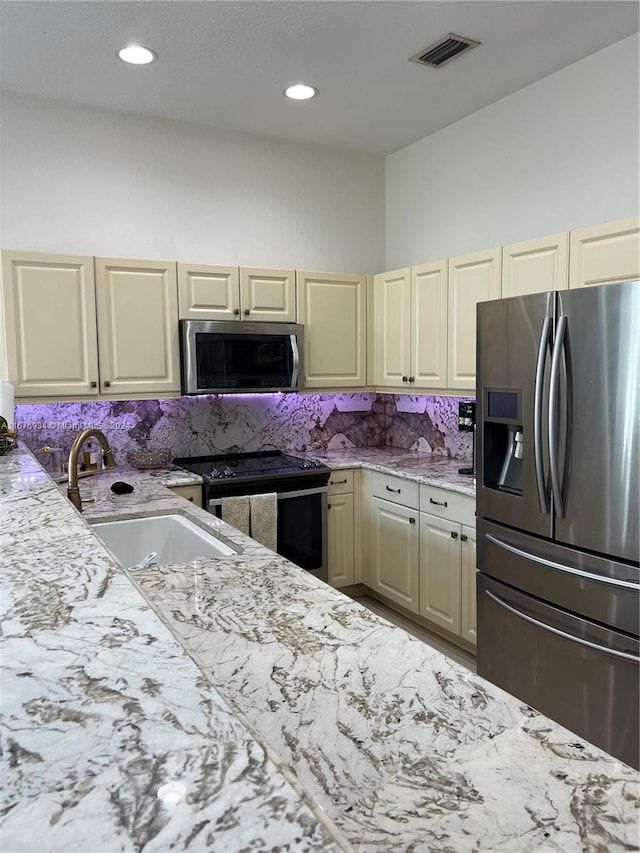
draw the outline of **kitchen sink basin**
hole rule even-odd
[[[173,514],[104,522],[96,522],[91,525],[97,536],[125,568],[138,569],[162,565],[182,563],[197,559],[226,556],[237,553],[234,549],[224,543],[181,515]]]

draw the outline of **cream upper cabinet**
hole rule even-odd
[[[366,386],[366,326],[367,322],[366,301],[366,276],[306,271],[297,271],[297,306],[298,322],[304,325],[305,347],[305,372],[307,388],[362,387]]]
[[[570,231],[570,250],[569,287],[573,288],[635,280],[640,278],[640,217],[635,216],[629,218],[599,225]]]
[[[448,388],[469,390],[475,388],[476,376],[476,307],[479,302],[500,298],[501,292],[501,247],[490,251],[474,253],[449,259],[448,282]]]
[[[240,318],[239,267],[203,265],[177,263],[179,316],[184,319],[221,320],[236,320]]]
[[[95,263],[101,393],[110,396],[180,392],[178,337],[178,316],[176,266],[174,262],[96,258]]]
[[[376,336],[376,358],[375,385],[407,389],[446,388],[447,378],[446,364],[447,306],[447,261],[441,261],[379,274],[374,279],[374,324]]]
[[[210,320],[296,322],[295,270],[206,265],[177,263],[180,318]]]
[[[569,232],[565,232],[546,237],[502,246],[502,277],[501,292],[503,297],[521,296],[541,292],[566,289],[568,285],[569,247]]]
[[[409,388],[411,350],[411,269],[408,267],[375,275],[374,280],[374,324],[376,343],[375,349],[376,367],[376,385]]]
[[[240,267],[240,305],[243,319],[254,321],[296,322],[296,274],[294,270],[263,269]]]
[[[441,389],[447,387],[447,279],[448,275],[447,260],[411,267],[411,304],[412,326],[411,357],[409,384],[411,388],[420,388]]]
[[[7,376],[14,386],[16,397],[61,397],[92,396],[98,394],[98,361],[93,257],[2,251],[2,296],[6,337]]]

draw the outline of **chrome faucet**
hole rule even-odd
[[[79,453],[85,442],[91,437],[96,437],[104,452],[104,467],[110,469],[118,467],[108,441],[103,433],[97,429],[88,428],[82,431],[74,440],[69,454],[68,467],[68,483],[67,496],[79,512],[82,512],[82,502],[77,482],[78,476],[77,469]]]

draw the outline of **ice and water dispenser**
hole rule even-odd
[[[525,439],[522,422],[521,391],[517,390],[502,391],[485,389],[483,404],[483,486],[516,495],[522,495],[522,472],[523,446]]]

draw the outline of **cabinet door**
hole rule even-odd
[[[502,280],[501,291],[503,297],[519,296],[554,290],[568,289],[569,233],[565,232],[547,237],[503,246],[502,251]]]
[[[461,584],[460,559],[460,525],[438,517],[421,513],[420,520],[420,614],[441,627],[455,634],[460,634],[460,606]]]
[[[330,495],[328,505],[328,582],[335,587],[349,585],[354,583],[354,498],[353,494]]]
[[[626,219],[586,228],[575,230],[570,233],[570,260],[569,287],[573,288],[635,280],[640,278],[640,217],[635,216]]]
[[[238,267],[228,266],[198,265],[177,263],[179,313],[180,319],[225,320],[240,320],[240,305],[239,272]]]
[[[477,641],[476,602],[476,527],[462,526],[461,541],[461,621],[460,634],[462,638],[475,645]]]
[[[449,259],[448,292],[448,385],[449,389],[475,389],[476,377],[476,307],[478,302],[500,298],[501,258],[501,248],[493,250]]]
[[[240,267],[240,308],[242,317],[252,321],[296,322],[295,270],[246,268]]]
[[[411,267],[412,354],[409,381],[411,388],[447,388],[447,260],[434,263]]]
[[[168,487],[175,495],[181,497],[199,507],[202,507],[202,486],[198,485],[181,485],[179,486],[172,486]]]
[[[362,387],[366,386],[366,276],[336,274],[305,271],[297,271],[297,284],[298,321],[305,326],[305,371],[307,388]]]
[[[172,262],[96,258],[96,287],[101,386],[102,395],[157,394],[180,392],[179,370],[176,263]]]
[[[374,307],[376,343],[376,385],[409,388],[408,378],[410,374],[411,348],[411,271],[409,267],[399,270],[378,274],[374,278]]]
[[[16,398],[62,396],[98,395],[98,364],[93,257],[70,256],[3,251],[2,256],[2,296],[6,334],[7,376],[14,386]]]
[[[370,557],[372,563],[370,576],[372,586],[376,591],[410,611],[417,613],[419,608],[418,589],[419,532],[417,521],[418,512],[375,497],[371,499],[372,505],[371,531],[373,540],[371,544]]]

